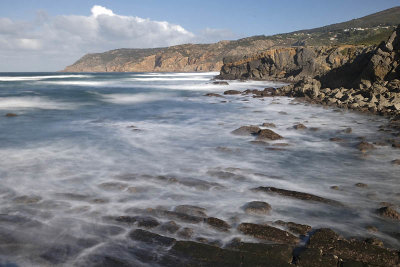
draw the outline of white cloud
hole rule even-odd
[[[181,26],[164,21],[158,21],[132,16],[124,16],[116,14],[111,10],[101,6],[95,5],[91,10],[91,16],[64,15],[51,17],[42,11],[38,12],[37,17],[34,21],[15,21],[8,18],[0,18],[0,71],[34,71],[59,70],[70,64],[87,53],[101,52],[118,48],[150,48],[168,46],[192,42],[211,42],[232,37],[231,32],[208,28],[197,35],[185,29]]]

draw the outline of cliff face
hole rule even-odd
[[[312,47],[299,47],[277,48],[271,49],[253,56],[240,58],[226,58],[220,74],[218,77],[222,79],[254,79],[277,80],[298,81],[305,77],[310,77],[321,76],[336,68],[352,63],[368,56],[368,54],[374,48],[367,46],[359,46],[343,45],[345,46],[333,47],[322,46]]]

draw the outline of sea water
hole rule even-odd
[[[89,265],[97,255],[107,255],[128,260],[136,265],[148,265],[135,251],[139,249],[152,250],[128,238],[130,231],[139,226],[122,224],[109,219],[115,216],[136,216],[146,209],[152,208],[172,210],[179,205],[195,205],[206,209],[206,215],[224,220],[234,227],[230,232],[221,232],[202,223],[194,224],[176,221],[180,226],[192,228],[194,233],[188,240],[203,238],[216,241],[223,245],[236,237],[249,242],[257,242],[234,229],[240,222],[269,223],[280,220],[312,225],[313,229],[328,226],[346,237],[378,237],[389,247],[400,248],[398,222],[382,219],[375,211],[386,202],[400,206],[400,167],[392,164],[392,160],[400,158],[399,151],[389,146],[380,146],[367,153],[360,152],[355,146],[363,139],[373,143],[392,138],[391,132],[379,131],[387,122],[386,118],[302,103],[287,97],[255,98],[250,95],[226,95],[222,97],[207,97],[206,93],[222,93],[226,90],[262,89],[266,87],[281,87],[283,83],[229,81],[229,85],[214,85],[211,80],[217,73],[69,73],[2,73],[0,77],[0,264],[33,265]],[[254,136],[237,136],[230,132],[244,125],[260,125],[267,122],[277,125],[273,130],[285,139],[264,144],[257,143]],[[269,186],[313,194],[341,202],[341,207],[251,191],[258,186]],[[242,206],[249,201],[265,201],[273,207],[269,215],[247,215]],[[178,239],[183,239],[154,227],[151,231]],[[309,128],[297,131],[292,126],[301,122]],[[342,142],[330,142],[331,137],[341,137]],[[160,223],[167,222],[169,218],[156,218]],[[355,186],[356,182],[366,184],[363,188]],[[367,231],[370,226],[377,228],[376,232]],[[16,117],[6,117],[6,113],[15,113]],[[353,132],[344,133],[350,126]],[[340,190],[332,190],[331,186],[337,186]]]

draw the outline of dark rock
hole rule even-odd
[[[247,203],[242,207],[246,213],[250,214],[265,215],[270,213],[271,207],[268,203],[259,201],[253,201]]]
[[[297,130],[302,130],[308,128],[306,126],[300,123],[301,124],[297,124],[292,127]]]
[[[14,113],[8,113],[4,116],[7,117],[17,117],[18,115]]]
[[[269,129],[263,129],[258,132],[257,140],[263,140],[265,139],[270,140],[278,140],[283,139],[283,137],[273,131]]]
[[[273,267],[280,266],[285,267],[290,265],[292,259],[291,252],[292,248],[289,246],[284,246],[261,244],[246,244],[244,243],[233,249],[223,249],[215,246],[189,241],[177,241],[171,250],[172,258],[175,259],[181,259],[173,264],[166,264],[162,261],[162,265],[175,266],[258,266]],[[167,257],[164,261],[170,261]]]
[[[400,165],[400,159],[397,159],[390,162],[394,165]]]
[[[321,254],[336,255],[341,260],[345,262],[353,261],[368,264],[382,266],[394,266],[399,263],[399,257],[397,253],[393,251],[360,241],[354,240],[349,241],[341,237],[330,229],[318,229],[310,238],[308,248],[318,249],[323,253]]]
[[[344,140],[341,138],[336,137],[328,139],[333,142],[341,142]]]
[[[209,218],[205,218],[204,221],[206,223],[212,227],[221,231],[229,231],[229,230],[231,227],[228,223],[223,220],[217,218],[211,217],[207,217]]]
[[[238,230],[243,233],[257,238],[283,244],[297,244],[299,240],[298,238],[288,232],[282,230],[277,228],[266,225],[262,225],[250,223],[242,223],[238,226]]]
[[[228,90],[224,92],[224,95],[234,95],[241,94],[241,92],[236,90]]]
[[[311,127],[310,129],[309,127],[309,130],[315,132],[315,131],[319,131],[319,128],[315,127]]]
[[[175,239],[163,236],[147,231],[141,229],[137,229],[130,232],[129,237],[134,240],[139,241],[146,243],[159,245],[164,246],[170,246],[174,244],[175,243]]]
[[[252,126],[243,126],[233,131],[232,130],[232,134],[239,135],[252,135],[257,134],[259,133],[261,129],[257,126],[256,126],[250,125]]]
[[[223,98],[223,96],[219,94],[213,93],[208,93],[203,96],[214,97],[218,97]]]
[[[271,193],[303,200],[320,202],[335,205],[341,206],[343,205],[339,202],[325,198],[318,196],[312,194],[294,191],[276,188],[274,187],[260,187],[252,189],[253,191],[260,192]]]
[[[218,85],[229,85],[229,83],[225,81],[215,81],[211,84]]]
[[[362,188],[366,188],[369,186],[367,184],[361,183],[356,183],[355,186],[358,187]]]
[[[193,229],[185,227],[186,228],[181,229],[177,234],[179,237],[186,238],[191,238],[194,232]]]
[[[203,217],[207,217],[206,213],[206,209],[200,207],[189,205],[178,205],[180,206],[176,206],[174,210],[176,212],[187,214],[193,216]]]
[[[262,127],[274,128],[277,126],[273,123],[264,123],[263,122]]]
[[[180,228],[180,226],[173,221],[169,221],[169,222],[164,223],[160,226],[160,230],[165,231],[171,233],[176,233]]]
[[[333,190],[339,190],[340,189],[339,186],[331,186],[330,188]]]
[[[400,213],[396,211],[393,207],[387,206],[388,207],[383,207],[377,210],[378,214],[384,217],[395,220],[400,220]]]
[[[122,191],[128,187],[128,185],[123,183],[113,182],[107,182],[99,185],[99,187],[103,189],[103,190],[110,191]]]
[[[357,146],[357,147],[361,152],[365,152],[369,150],[375,149],[375,146],[374,145],[364,141],[362,142],[360,142]]]
[[[152,228],[156,227],[161,224],[154,218],[147,216],[137,216],[137,222],[139,227]]]
[[[346,128],[344,131],[343,129],[343,132],[348,134],[352,133],[352,128],[348,127],[350,128]]]
[[[15,197],[13,200],[14,203],[21,204],[34,204],[40,202],[42,199],[42,197],[38,196],[29,196],[25,195],[23,196]]]
[[[279,220],[277,221],[274,222],[274,223],[285,227],[290,231],[296,234],[303,235],[305,235],[312,229],[311,226],[307,225],[299,224],[292,222],[286,222]]]
[[[339,266],[339,262],[337,257],[335,255],[329,254],[325,254],[319,249],[309,248],[300,252],[300,253],[296,258],[296,265],[304,267],[321,267],[330,266],[334,267]]]

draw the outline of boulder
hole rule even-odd
[[[249,214],[264,215],[269,214],[271,207],[268,203],[260,201],[253,201],[247,203],[242,207],[245,212]]]
[[[280,229],[270,226],[266,225],[262,225],[250,223],[242,223],[238,226],[238,230],[244,234],[252,236],[256,238],[281,244],[290,244],[294,245],[298,243],[299,239],[290,233]]]
[[[243,126],[233,131],[232,130],[232,134],[239,135],[254,135],[259,133],[261,129],[257,126],[253,125],[249,126]]]
[[[391,219],[400,221],[400,213],[396,211],[393,207],[387,206],[385,207],[383,207],[377,210],[377,212],[380,216],[385,217]]]
[[[278,140],[283,139],[283,137],[273,131],[269,129],[263,129],[259,131],[257,137],[258,140]]]
[[[241,94],[241,92],[236,90],[228,90],[224,92],[224,95],[236,95]]]

